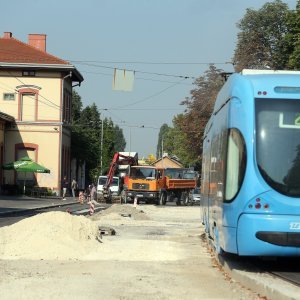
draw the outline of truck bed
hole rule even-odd
[[[166,178],[166,189],[192,189],[196,187],[196,179],[175,179],[167,177]]]

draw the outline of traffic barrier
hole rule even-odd
[[[95,207],[91,200],[88,202],[89,206],[89,214],[92,215],[93,215],[95,211]]]
[[[84,198],[84,194],[83,191],[80,191],[79,194],[79,201],[82,205],[84,201],[85,196]]]

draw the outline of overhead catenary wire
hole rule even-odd
[[[165,83],[177,83],[173,81],[160,80],[151,78],[145,78],[137,76],[135,76],[135,79],[149,81]],[[113,77],[113,74],[111,74],[100,72],[95,72],[82,70],[81,73],[85,73],[89,74],[100,75],[111,77]],[[189,86],[193,85],[193,83],[179,83],[183,85],[187,85]]]
[[[161,94],[171,88],[177,85],[182,84],[182,82],[188,79],[196,79],[192,76],[178,75],[165,73],[155,72],[149,72],[141,70],[125,69],[131,71],[138,73],[148,74],[160,76],[165,76],[177,78],[180,78],[181,80],[177,82],[172,82],[152,79],[142,78],[138,78],[144,80],[151,80],[161,82],[171,83],[173,84],[153,94],[141,99],[131,103],[125,105],[109,108],[98,109],[101,110],[107,111],[116,110],[127,110],[127,106],[128,107],[141,103]],[[127,62],[121,61],[107,62],[101,61],[73,61],[71,62],[77,62],[84,65],[100,68],[113,69],[124,70],[124,68],[119,68],[107,66],[100,65],[97,63],[125,63],[155,65],[169,65],[173,64],[174,65],[193,64],[197,65],[202,64],[200,65],[219,64],[233,64],[230,62],[157,62],[135,61]],[[48,102],[42,101],[39,98],[38,101],[44,104],[59,110],[63,109],[61,107],[45,97],[39,93],[39,96]],[[12,75],[17,80],[24,85],[27,85],[16,76]],[[148,110],[150,109],[135,108],[134,110]],[[101,73],[102,75],[109,76],[113,76],[110,74]],[[161,109],[156,109],[152,108],[152,110],[163,110]],[[11,75],[9,71],[7,72]]]
[[[117,64],[136,64],[155,65],[207,65],[216,64],[221,65],[232,64],[234,63],[230,61],[224,62],[211,62],[213,61],[207,62],[174,62],[162,61],[158,62],[140,61],[109,61],[89,60],[91,61],[85,60],[68,60],[68,61],[76,63],[98,63]]]
[[[78,62],[78,64],[100,68],[110,69],[117,70],[122,70],[131,71],[137,73],[146,74],[150,74],[160,76],[172,77],[179,78],[183,78],[188,79],[188,78],[192,79],[196,79],[196,78],[192,76],[182,75],[170,74],[164,73],[152,72],[137,70],[130,69],[126,68],[116,67],[107,66],[95,64],[90,63],[86,63],[82,62],[83,63]]]
[[[177,85],[181,82],[187,78],[184,78],[179,81],[165,88],[160,91],[148,96],[144,98],[128,104],[122,106],[112,107],[116,109],[124,108],[140,103],[141,103],[152,98],[157,96],[168,90]]]

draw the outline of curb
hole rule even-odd
[[[8,211],[2,212],[0,212],[0,216],[11,215],[21,214],[25,212],[36,211],[43,209],[46,209],[56,207],[61,207],[70,205],[79,203],[78,202],[77,200],[76,202],[66,203],[58,204],[43,206],[36,207],[23,209],[13,209]]]

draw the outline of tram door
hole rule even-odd
[[[201,192],[200,215],[202,223],[205,225],[205,231],[209,233],[209,205],[210,183],[210,149],[208,139],[207,141],[207,137],[204,141],[203,146],[203,156],[202,165],[201,186]]]

